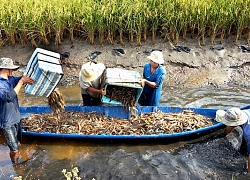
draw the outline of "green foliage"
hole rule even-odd
[[[176,43],[181,35],[184,39],[188,36],[192,37],[199,37],[204,41],[204,37],[210,37],[213,44],[215,37],[220,37],[222,41],[225,36],[235,36],[235,43],[241,38],[245,38],[248,44],[250,41],[250,0],[237,0],[233,1],[217,0],[114,0],[70,0],[50,0],[46,1],[34,0],[0,0],[0,31],[0,44],[10,44],[14,45],[20,43],[24,46],[29,42],[36,47],[40,44],[48,44],[52,42],[56,44],[61,44],[64,38],[70,38],[71,42],[76,38],[87,39],[91,44],[95,44],[97,39],[102,45],[106,42],[113,44],[115,39],[119,38],[120,43],[123,44],[124,39],[128,39],[132,44],[136,36],[136,42],[139,46],[150,36],[154,42],[156,37],[167,37]]]

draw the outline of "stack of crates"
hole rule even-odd
[[[140,79],[141,81],[141,76],[139,72],[128,70],[117,68],[107,68],[104,73],[103,75],[102,82],[102,87],[106,90],[111,86],[115,88],[117,87],[131,88],[136,89],[136,95],[135,99],[136,103],[137,103],[142,92],[143,88],[139,82]],[[102,102],[106,104],[109,104],[122,105],[122,102],[120,101],[115,100],[111,99],[105,95],[103,95],[101,99]]]
[[[33,95],[48,97],[58,84],[63,76],[63,69],[61,65],[60,58],[60,54],[54,52],[39,48],[36,48],[31,57],[23,74],[27,74],[36,81],[33,85],[28,85],[30,84],[25,85],[25,93]]]

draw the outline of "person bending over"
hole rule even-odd
[[[226,125],[224,132],[225,135],[229,134],[234,128],[238,126],[242,126],[243,130],[243,137],[246,142],[247,142],[248,160],[248,166],[247,170],[249,174],[250,170],[250,109],[242,110],[241,110],[238,108],[234,107],[227,110],[228,111],[221,110],[217,110],[216,113],[216,121],[221,122]]]
[[[96,106],[101,104],[101,95],[106,95],[106,91],[101,88],[101,78],[104,71],[106,67],[105,66],[103,63],[98,63],[96,64],[92,62],[89,62],[82,65],[81,70],[79,74],[79,77],[81,92],[83,103],[83,105],[88,106]]]

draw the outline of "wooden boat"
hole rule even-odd
[[[171,138],[169,139],[177,138],[179,139],[194,135],[207,134],[217,130],[221,129],[224,125],[213,120],[215,119],[216,109],[204,108],[195,108],[173,107],[161,106],[157,107],[151,106],[137,106],[137,114],[142,114],[150,112],[156,112],[159,110],[165,113],[178,113],[184,110],[191,110],[197,114],[203,115],[208,118],[213,122],[211,126],[204,127],[194,130],[189,130],[176,133],[166,134],[161,133],[157,134],[136,135],[134,134],[124,135],[102,134],[99,135],[95,134],[88,135],[82,134],[66,134],[45,132],[41,133],[37,132],[30,132],[23,129],[23,135],[30,136],[44,137],[67,138],[93,139],[158,139]],[[114,117],[118,118],[129,119],[131,115],[123,106],[85,106],[73,105],[69,105],[65,107],[65,111],[84,112],[94,112],[102,114],[108,117]],[[47,113],[51,113],[52,111],[49,106],[26,106],[24,107],[20,107],[21,117],[27,117],[32,114]]]

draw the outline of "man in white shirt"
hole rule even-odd
[[[79,78],[81,90],[81,93],[83,101],[83,105],[88,106],[95,106],[100,105],[101,101],[101,95],[106,95],[106,91],[105,90],[101,88],[101,78],[104,71],[106,67],[105,66],[103,63],[98,63],[96,64],[92,62],[88,62],[88,63],[83,64],[81,70],[79,74]]]

